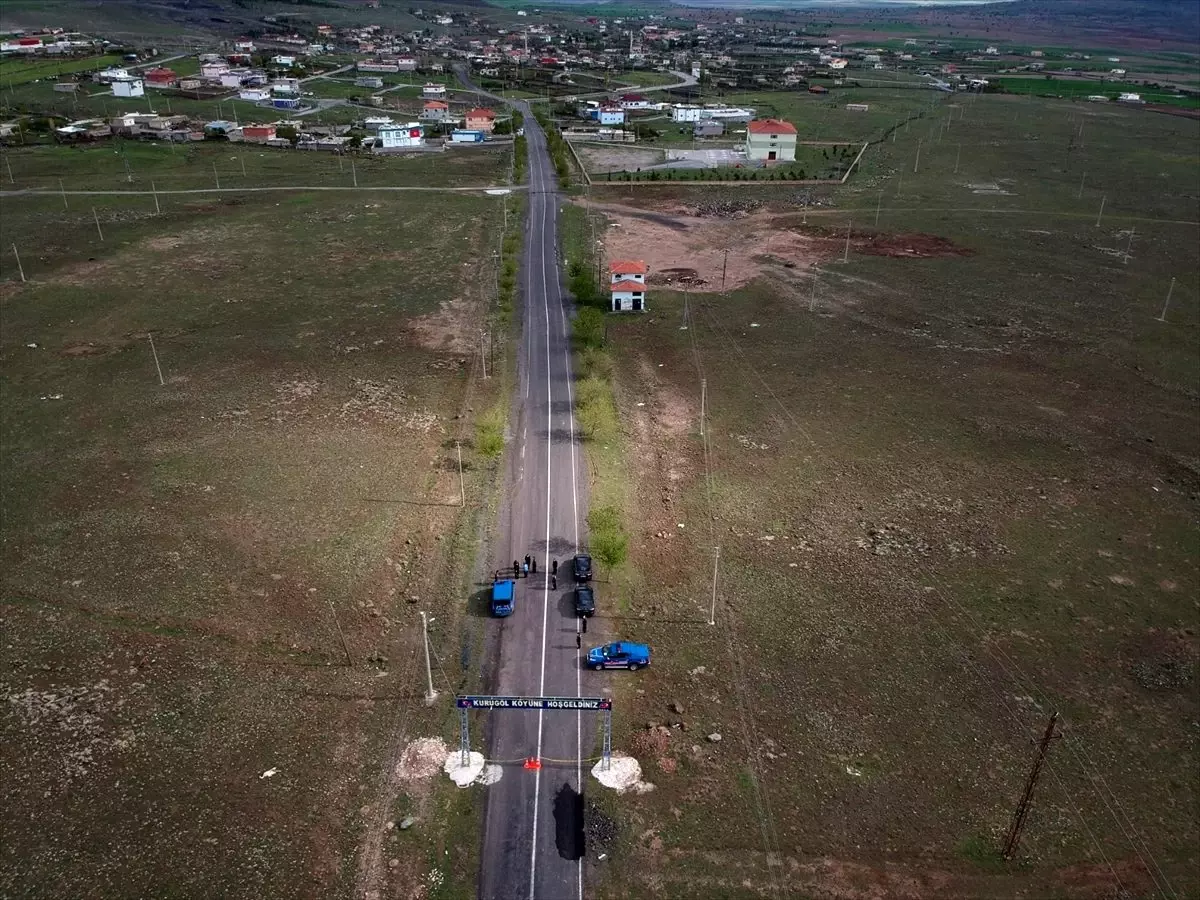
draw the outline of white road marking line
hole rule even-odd
[[[550,439],[552,408],[552,390],[549,364],[550,354],[548,296],[545,283],[543,262],[542,266],[543,278],[542,293],[546,318],[547,414],[546,511],[546,547],[550,542],[551,453],[552,447]],[[538,813],[540,798],[540,766],[535,772],[535,793],[533,805],[533,826],[530,867],[529,898],[535,900],[537,851]],[[548,583],[544,583],[539,695],[544,696],[549,597]],[[536,751],[536,759],[541,759],[544,719],[544,711],[539,709]],[[545,256],[545,225],[546,205],[543,193],[539,238],[541,243],[541,258]]]

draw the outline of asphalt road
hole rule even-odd
[[[570,304],[560,278],[557,227],[560,197],[544,134],[525,103],[514,104],[523,114],[529,161],[528,211],[521,281],[523,331],[509,457],[507,498],[493,556],[501,564],[533,555],[538,558],[538,573],[518,582],[515,612],[508,619],[494,620],[492,693],[507,695],[576,696],[598,692],[587,688],[589,672],[581,670],[571,592],[570,561],[580,544],[586,509],[586,474],[576,442],[569,347]],[[597,715],[577,712],[506,711],[476,714],[488,736],[487,758],[504,763],[502,779],[487,789],[479,895],[484,900],[569,900],[583,897],[582,790],[588,776],[581,758],[594,755]],[[550,590],[548,571],[551,559],[560,560],[558,590]],[[541,759],[541,769],[524,769],[522,759]]]

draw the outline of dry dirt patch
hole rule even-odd
[[[575,150],[590,174],[624,171],[635,171],[642,167],[647,167],[663,163],[665,159],[665,151],[617,146],[610,147],[575,145]]]
[[[407,330],[420,346],[431,351],[469,356],[476,350],[477,331],[472,325],[473,314],[476,310],[476,304],[466,298],[461,297],[440,303],[438,311],[409,320]]]
[[[651,269],[650,284],[685,287],[696,291],[715,292],[742,286],[762,274],[769,257],[793,267],[807,267],[835,254],[836,250],[824,236],[779,227],[779,220],[785,218],[765,210],[758,210],[736,220],[699,216],[688,210],[677,207],[650,215],[634,208],[613,204],[596,207],[614,223],[607,233],[607,258],[644,259]]]

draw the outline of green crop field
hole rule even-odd
[[[637,758],[653,792],[599,796],[588,873],[598,896],[832,896],[1011,897],[1194,896],[1200,889],[1194,723],[1197,719],[1200,434],[1200,122],[1138,110],[984,95],[950,98],[867,154],[862,173],[840,189],[592,186],[590,206],[622,226],[606,229],[606,258],[641,255],[652,265],[647,314],[607,317],[607,333],[622,420],[621,459],[599,491],[624,503],[631,561],[611,578],[610,614],[593,621],[596,641],[619,637],[653,644],[654,664],[645,677],[612,676],[620,747]],[[1016,859],[1006,865],[998,854],[1051,711],[1062,714]]]
[[[476,538],[496,477],[493,462],[472,449],[476,412],[507,401],[507,326],[492,291],[496,262],[472,249],[499,243],[501,200],[479,195],[361,191],[158,196],[66,197],[6,194],[0,216],[0,411],[2,536],[0,598],[5,635],[0,800],[13,822],[0,849],[0,893],[9,896],[352,896],[436,880],[451,897],[468,890],[474,878],[474,798],[449,784],[396,780],[396,736],[441,735],[448,723],[411,696],[422,609],[432,612],[434,651],[479,666],[480,623],[462,620]],[[98,187],[124,185],[120,152],[105,147],[9,149],[3,188],[17,190],[55,178]],[[235,185],[243,176],[229,145],[181,149],[127,145],[136,187],[198,184],[185,169],[218,167]],[[248,181],[344,182],[327,155],[243,151]],[[359,183],[456,181],[416,160],[359,160]],[[491,325],[498,378],[481,380],[476,329]],[[461,508],[454,442],[463,446],[467,508]],[[490,156],[471,154],[477,177],[492,179]],[[390,826],[410,814],[421,827],[403,832]],[[519,203],[509,197],[508,222],[519,226]]]

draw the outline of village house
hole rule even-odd
[[[256,46],[252,40],[248,39],[240,39],[234,43],[234,50],[239,53],[252,53],[256,51]]]
[[[277,134],[276,125],[244,125],[241,130],[241,136],[243,141],[258,143],[265,143],[276,138]]]
[[[623,95],[619,98],[620,105],[626,110],[644,110],[653,108],[653,104],[642,95],[630,93]]]
[[[766,163],[795,161],[795,154],[797,142],[797,129],[788,122],[769,118],[752,120],[748,125],[745,146],[747,158],[752,161],[761,161]]]
[[[429,100],[424,103],[421,118],[429,121],[438,122],[443,122],[448,119],[450,108],[447,102],[440,100]]]
[[[239,91],[238,97],[242,100],[252,102],[257,102],[266,101],[271,99],[271,91],[265,87],[245,87]]]
[[[718,120],[709,120],[705,121],[698,121],[693,124],[693,138],[708,138],[721,137],[725,130],[723,122]]]
[[[145,95],[144,82],[140,79],[117,80],[112,83],[112,89],[113,95],[117,97],[132,98],[141,97]]]
[[[465,115],[465,129],[480,131],[490,135],[494,130],[496,114],[493,110],[482,108],[476,108],[467,111]]]
[[[424,137],[423,126],[416,122],[412,122],[405,124],[391,124],[380,127],[378,131],[380,142],[380,148],[385,150],[418,147],[424,145]]]
[[[624,125],[626,120],[626,114],[625,110],[615,105],[607,104],[599,107],[596,116],[597,121],[602,125],[606,126],[619,125]]]
[[[422,88],[422,96],[426,98],[439,99],[445,99],[446,95],[446,88],[444,84],[434,83],[426,83]]]
[[[375,76],[362,76],[356,78],[354,83],[356,87],[362,87],[375,89],[379,89],[383,87],[383,82],[382,78]]]
[[[645,281],[649,268],[643,260],[615,260],[609,265],[610,279],[611,311],[644,311],[646,286]]]
[[[164,88],[173,86],[177,80],[177,75],[172,69],[163,67],[156,67],[148,70],[145,74],[145,80],[150,86]]]

